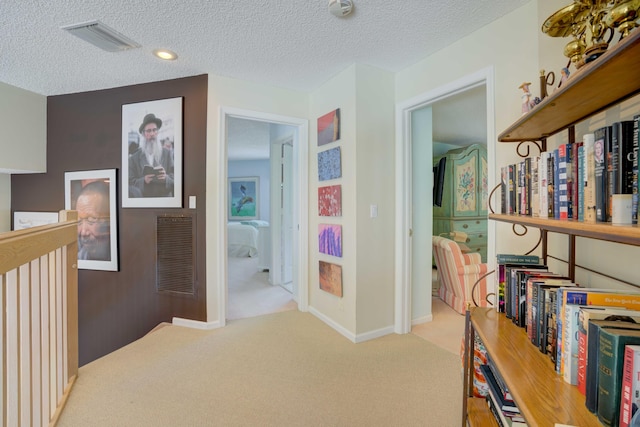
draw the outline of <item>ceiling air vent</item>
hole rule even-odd
[[[64,30],[106,51],[113,52],[121,51],[141,47],[141,45],[121,34],[99,21],[96,20],[83,23],[60,27]]]

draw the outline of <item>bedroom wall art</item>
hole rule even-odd
[[[319,261],[319,283],[320,289],[339,297],[343,297],[342,276],[342,267],[339,265],[323,261]]]
[[[340,147],[335,147],[318,153],[318,177],[319,181],[324,181],[334,179],[341,177],[341,151]]]
[[[122,107],[122,206],[127,207],[182,207],[182,159],[183,111],[182,107],[183,99],[179,97],[124,105]]]
[[[71,172],[65,172],[65,209],[78,211],[78,269],[118,271],[117,233],[116,169],[111,169]]]
[[[229,178],[228,209],[228,218],[231,220],[246,219],[258,219],[259,209],[259,177],[239,177],[237,178]]]
[[[321,253],[338,257],[342,257],[342,238],[341,234],[343,226],[334,224],[319,224],[318,237],[320,254]]]
[[[339,108],[324,115],[317,119],[318,146],[320,146],[336,141],[340,139],[340,110]]]
[[[342,216],[341,205],[341,185],[334,185],[332,186],[318,187],[318,200],[319,216]]]

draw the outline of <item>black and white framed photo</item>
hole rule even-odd
[[[117,218],[116,183],[116,169],[65,172],[65,209],[78,211],[78,269],[118,271]]]
[[[182,207],[182,171],[183,99],[180,97],[122,105],[122,207]]]

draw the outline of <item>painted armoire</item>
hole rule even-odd
[[[434,165],[437,165],[441,157],[446,157],[446,163],[443,186],[442,206],[433,205],[433,234],[450,238],[459,241],[461,239],[454,239],[451,233],[458,232],[457,238],[467,238],[462,243],[468,247],[471,252],[477,252],[481,254],[483,262],[486,262],[487,252],[487,211],[488,195],[487,172],[487,155],[486,146],[481,144],[474,144],[469,146],[451,150],[441,156],[434,158]]]

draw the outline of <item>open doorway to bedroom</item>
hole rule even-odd
[[[227,319],[231,320],[298,308],[298,294],[294,274],[297,264],[294,255],[296,198],[294,194],[294,183],[298,173],[294,156],[294,148],[299,138],[297,126],[245,117],[227,116],[226,121],[228,197],[227,226]]]
[[[396,306],[395,333],[409,333],[413,326],[433,320],[433,289],[434,285],[432,263],[423,260],[432,260],[431,237],[434,231],[433,216],[433,158],[457,144],[450,143],[441,147],[437,142],[447,141],[451,137],[433,129],[438,125],[442,125],[449,116],[462,121],[442,128],[455,133],[455,139],[466,140],[458,131],[464,127],[469,128],[469,116],[462,112],[471,107],[475,114],[484,111],[476,120],[482,121],[479,134],[468,140],[468,143],[486,141],[488,170],[494,170],[495,162],[494,96],[493,69],[489,67],[397,105],[397,116],[398,134],[396,156],[397,201],[396,232]],[[487,227],[486,260],[495,259],[495,226],[490,220]],[[487,188],[493,188],[495,178],[491,172],[487,177]],[[485,107],[473,106],[472,98],[477,98]]]

